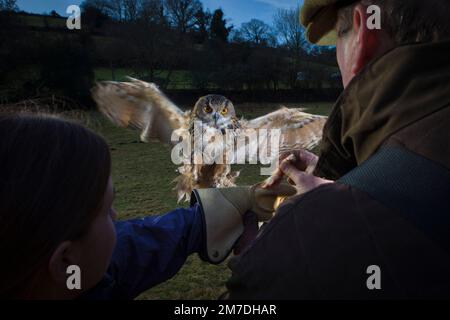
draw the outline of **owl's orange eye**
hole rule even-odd
[[[226,106],[223,110],[222,108],[221,114],[225,116],[226,115],[228,114],[228,109]]]
[[[204,108],[204,112],[208,114],[212,113],[213,111],[213,109],[209,106],[205,106]]]

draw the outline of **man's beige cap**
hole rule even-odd
[[[350,5],[359,0],[305,0],[300,15],[300,20],[302,24],[306,29],[307,39],[312,43],[323,46],[336,44],[337,36],[335,28],[337,20],[338,9]]]

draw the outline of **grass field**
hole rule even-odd
[[[113,177],[117,193],[115,207],[119,214],[119,219],[127,219],[160,214],[170,211],[178,206],[172,182],[176,175],[176,167],[170,160],[171,147],[157,143],[144,144],[139,142],[139,132],[116,127],[105,121],[100,115],[96,114],[91,116],[88,125],[106,138],[111,148],[113,163]],[[139,299],[217,299],[225,290],[225,283],[231,275],[225,263],[218,266],[213,266],[203,262],[195,255],[190,257],[184,267],[173,279],[150,290],[141,295]],[[267,104],[259,105],[246,104],[237,106],[239,113],[247,118],[255,117],[277,109],[281,105]],[[260,165],[239,166],[243,173],[237,182],[242,185],[257,183],[263,178],[259,174]],[[328,114],[332,103],[314,103],[310,104],[285,105],[289,107],[306,107],[308,112],[319,114]]]

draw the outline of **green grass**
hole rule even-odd
[[[111,69],[107,68],[96,68],[94,71],[96,81],[108,81],[113,80],[112,73]],[[116,81],[127,81],[126,77],[129,76],[133,76],[134,74],[132,70],[131,69],[121,68],[117,68],[119,69],[115,69],[115,75]]]
[[[115,207],[119,214],[119,219],[128,219],[166,213],[178,207],[172,181],[176,176],[176,166],[172,164],[170,157],[171,147],[156,142],[145,144],[139,142],[139,132],[115,127],[100,116],[96,114],[88,117],[91,121],[88,125],[103,136],[108,142],[111,148],[113,167],[113,177],[117,193]],[[225,290],[225,283],[230,278],[230,273],[225,263],[218,266],[214,266],[203,262],[194,254],[188,260],[180,272],[172,279],[142,294],[138,299],[217,299]],[[259,116],[278,108],[280,104],[246,104],[237,106],[240,114],[250,118]],[[238,166],[242,172],[238,182],[242,185],[252,184],[261,181],[259,165]],[[323,114],[328,114],[332,103],[323,103],[299,104],[288,104],[287,107],[306,107],[308,112]]]

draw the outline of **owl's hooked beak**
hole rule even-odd
[[[222,134],[225,134],[226,133],[226,129],[230,129],[232,128],[232,124],[230,124],[229,119],[227,119],[223,117],[218,113],[217,112],[212,115],[212,119],[214,120],[214,127],[219,130],[220,130]]]
[[[216,112],[213,114],[213,118],[216,126],[217,126],[217,123],[220,118],[219,114]]]
[[[225,129],[222,128],[222,125],[220,125],[220,127],[218,122],[220,118],[220,116],[216,111],[213,115],[215,129],[216,128],[220,130],[222,134],[225,134]]]

